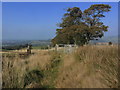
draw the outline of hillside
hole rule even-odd
[[[116,46],[85,46],[83,47],[79,47],[78,49],[71,53],[66,54],[61,50],[57,52],[53,50],[32,50],[33,54],[29,56],[19,57],[19,55],[12,52],[7,53],[3,54],[3,88],[41,88],[90,88],[117,88],[118,83],[117,76],[118,64],[117,66],[118,60],[118,47]]]

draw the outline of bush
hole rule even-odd
[[[33,70],[31,71],[30,71],[25,74],[24,81],[24,87],[32,83],[40,83],[42,79],[44,76],[43,72],[38,70]]]

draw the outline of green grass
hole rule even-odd
[[[34,46],[31,48],[36,49],[41,49],[41,46]]]
[[[5,51],[10,51],[12,50],[4,49],[0,49],[0,50]]]
[[[46,46],[34,46],[31,48],[36,49],[48,49],[48,47]]]

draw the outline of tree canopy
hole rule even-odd
[[[105,17],[104,13],[110,11],[111,7],[110,5],[102,4],[94,4],[96,5],[91,5],[90,8],[87,9],[82,12],[79,7],[68,8],[66,13],[65,13],[63,18],[62,19],[62,23],[59,24],[59,29],[56,29],[56,35],[52,40],[53,45],[58,44],[73,44],[82,45],[86,44],[91,40],[97,40],[102,37],[104,36],[104,32],[108,31],[108,26],[105,26],[103,22],[102,23],[101,18]]]

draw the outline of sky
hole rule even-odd
[[[109,26],[108,30],[109,31],[105,33],[105,36],[117,36],[118,32],[118,3],[116,2],[112,3],[114,2],[103,3],[103,2],[98,3],[88,2],[50,2],[3,2],[2,5],[2,36],[3,40],[45,40],[54,38],[56,34],[56,29],[60,27],[57,27],[57,24],[61,22],[61,19],[66,11],[65,10],[70,7],[78,7],[83,11],[88,8],[93,4],[108,4],[112,6],[111,11],[105,14],[106,17],[102,19],[105,25]]]

